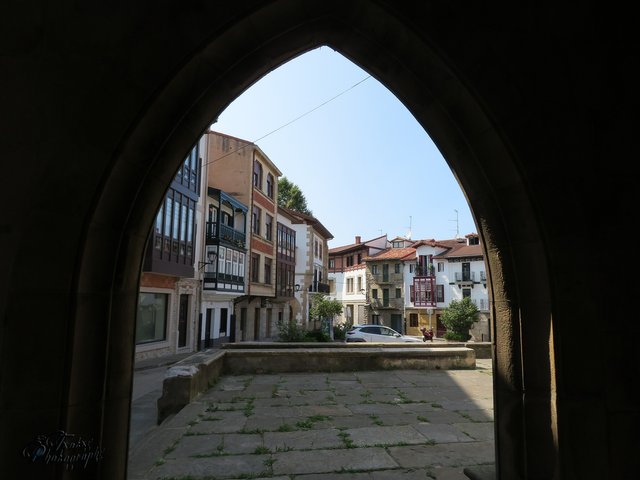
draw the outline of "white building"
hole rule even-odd
[[[407,334],[420,335],[419,327],[433,328],[436,337],[442,336],[446,330],[439,319],[442,312],[453,300],[460,300],[469,296],[480,312],[479,320],[471,330],[472,339],[476,341],[490,341],[489,319],[490,317],[485,263],[477,234],[468,234],[465,239],[439,240],[422,240],[412,244],[416,251],[416,260],[413,265],[410,261],[406,266],[405,287],[411,294],[405,299]]]
[[[331,295],[343,304],[343,314],[336,319],[337,323],[358,324],[364,324],[368,322],[366,307],[367,292],[366,271],[366,265],[363,260],[366,257],[374,255],[388,248],[390,244],[385,235],[362,242],[361,236],[356,236],[353,244],[330,248],[329,253],[329,279]]]
[[[295,300],[293,304],[293,317],[298,324],[309,330],[320,327],[311,323],[309,317],[310,295],[314,293],[323,293],[329,295],[330,291],[328,273],[328,241],[334,237],[317,218],[310,215],[281,207],[280,206],[278,212],[291,221],[287,226],[295,232],[296,245],[295,266]]]

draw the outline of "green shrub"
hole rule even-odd
[[[329,342],[330,338],[326,333],[319,329],[318,329],[306,332],[305,337],[305,341],[318,342]]]
[[[451,332],[447,331],[444,335],[444,339],[451,341],[457,341],[464,342],[468,341],[471,337],[471,335],[467,333],[466,334],[457,332]]]
[[[469,297],[465,297],[461,301],[453,300],[447,308],[443,312],[440,319],[447,329],[447,331],[444,336],[447,340],[466,341],[470,338],[469,330],[478,319],[479,314],[478,310]]]
[[[277,324],[279,340],[283,342],[300,342],[305,341],[305,332],[303,328],[294,321],[284,322],[286,321],[278,321]]]

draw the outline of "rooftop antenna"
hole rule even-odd
[[[409,216],[409,221],[410,219],[407,235],[406,233],[406,238],[410,240],[412,236],[412,216]]]
[[[455,238],[460,238],[459,233],[458,213],[458,212],[457,208],[456,210],[455,208],[454,211],[456,215],[456,219],[451,221],[455,221],[456,223],[456,230],[455,228],[456,233]]]

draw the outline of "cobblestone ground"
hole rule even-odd
[[[153,432],[130,458],[128,479],[132,480],[153,479],[189,480],[202,479],[288,479],[311,480],[331,479],[368,480],[411,479],[466,480],[463,467],[494,464],[492,379],[491,360],[478,360],[476,370],[403,370],[228,376],[222,377],[216,385]]]

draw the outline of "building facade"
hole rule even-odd
[[[415,261],[416,248],[408,247],[391,247],[371,256],[364,258],[367,285],[366,292],[366,323],[388,326],[397,331],[404,334],[406,330],[404,321],[405,317],[405,263]]]
[[[204,215],[204,259],[198,262],[198,269],[202,274],[202,283],[200,318],[199,348],[203,349],[211,347],[222,342],[235,341],[235,325],[234,302],[246,293],[247,283],[247,255],[248,251],[247,238],[248,207],[230,195],[216,188],[208,187]]]
[[[235,315],[235,330],[233,334],[236,341],[254,341],[273,338],[275,320],[288,311],[288,305],[275,303],[276,293],[276,261],[277,180],[282,175],[278,168],[259,147],[251,142],[209,130],[205,135],[207,142],[208,185],[226,192],[248,207],[248,219],[247,244],[249,248],[245,266],[245,274],[248,278],[245,294],[235,299],[234,309]]]
[[[407,334],[420,335],[419,327],[432,328],[436,337],[442,337],[447,330],[440,320],[441,312],[454,300],[460,300],[469,296],[479,311],[479,318],[470,331],[473,341],[490,341],[490,315],[485,264],[478,235],[474,233],[462,238],[447,240],[422,240],[415,243],[416,257],[413,264],[409,263],[404,286],[409,288],[410,295],[406,300]]]
[[[363,324],[367,322],[366,306],[367,300],[366,266],[363,259],[386,249],[389,245],[386,234],[363,242],[360,236],[355,236],[355,243],[329,249],[328,270],[330,289],[331,295],[343,304],[343,313],[335,322],[352,325],[357,324]]]
[[[328,271],[329,259],[328,242],[334,237],[318,219],[311,215],[281,207],[278,209],[289,221],[297,242],[296,248],[294,298],[292,304],[292,318],[306,330],[320,329],[320,325],[309,318],[309,310],[311,303],[312,294],[319,293],[330,295],[329,275]]]
[[[136,323],[136,360],[178,353],[194,351],[198,349],[199,282],[194,264],[201,253],[197,233],[202,230],[199,224],[202,210],[201,195],[203,178],[201,174],[203,144],[200,140],[190,151],[173,180],[158,211],[149,237],[141,274]]]

